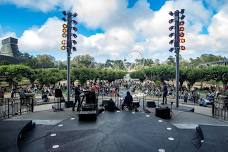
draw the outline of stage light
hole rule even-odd
[[[62,36],[64,38],[68,37],[66,36],[68,35],[63,33]]]
[[[180,43],[185,43],[185,39],[181,38],[183,39],[180,39]]]
[[[174,19],[170,19],[169,22],[170,24],[173,23]]]
[[[169,36],[171,39],[174,35],[174,33],[170,33]]]
[[[71,16],[76,17],[79,15],[76,13],[75,13]]]
[[[181,27],[180,26],[179,31],[184,31],[184,27]]]
[[[74,50],[72,51],[77,51],[76,47],[71,48]]]
[[[72,40],[73,44],[76,45],[77,43],[77,41],[76,40]]]
[[[72,34],[74,38],[77,38],[77,35],[76,34]]]
[[[66,18],[64,17],[61,19],[65,22],[66,22]]]
[[[72,27],[72,29],[76,32],[78,29],[76,27]]]
[[[172,52],[174,51],[174,48],[170,48],[169,51]]]
[[[181,9],[180,13],[183,14],[185,13],[185,9]]]
[[[65,28],[63,28],[62,31],[63,33],[67,33],[67,29]]]
[[[185,15],[182,15],[180,18],[182,21],[185,17]]]
[[[175,14],[171,11],[170,10],[169,15],[173,16]]]
[[[61,13],[65,16],[68,14],[66,13],[68,12],[64,11]]]
[[[181,48],[180,46],[181,50],[185,50],[185,46],[181,46]]]
[[[182,31],[179,35],[180,37],[184,37],[184,33]]]
[[[175,27],[174,26],[170,26],[169,29],[171,32]]]
[[[61,50],[65,50],[67,48],[65,46],[61,46]]]
[[[66,44],[66,40],[62,40],[63,41],[61,42],[64,46]]]
[[[79,23],[75,20],[72,20],[73,24],[75,24],[75,25]]]
[[[174,42],[174,40],[170,40],[169,44],[172,45]]]
[[[180,21],[179,24],[181,26],[182,26],[186,23],[184,21]]]
[[[67,28],[67,24],[63,24],[63,28]]]

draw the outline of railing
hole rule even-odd
[[[22,99],[18,98],[0,98],[0,120],[3,119],[9,118],[16,115],[22,115],[24,113],[33,112],[34,108],[34,99],[29,97],[27,98]]]
[[[213,116],[224,120],[228,120],[228,104],[225,102],[219,101],[221,102],[215,102],[213,106],[212,104],[212,114]]]

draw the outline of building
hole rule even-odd
[[[10,37],[7,38],[2,40],[2,46],[0,52],[0,60],[1,62],[12,63],[19,63],[20,61],[20,54],[18,46],[18,39]]]

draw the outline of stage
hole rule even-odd
[[[222,152],[228,151],[227,141],[228,130],[228,126],[214,126],[198,125],[199,130],[193,129],[180,129],[171,124],[169,121],[158,118],[151,113],[126,111],[108,112],[106,111],[98,115],[97,120],[90,122],[79,122],[76,113],[63,111],[64,112],[57,112],[56,115],[58,118],[62,114],[62,121],[58,121],[58,123],[50,125],[40,124],[36,124],[36,127],[31,130],[23,134],[24,138],[20,139],[18,146],[19,151],[24,152],[70,152],[136,152],[140,151],[147,152],[191,152],[200,151],[204,152],[217,151]],[[19,121],[11,120],[16,128]],[[12,137],[17,135],[9,132],[7,134]],[[9,148],[15,147],[17,145],[13,144]],[[53,112],[51,112],[51,117],[53,117]],[[25,123],[31,123],[29,120]],[[37,115],[40,113],[32,113]],[[2,129],[1,131],[1,138],[2,136]],[[202,133],[199,132],[200,129]]]

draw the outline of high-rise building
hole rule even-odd
[[[20,53],[18,47],[18,39],[10,37],[2,40],[2,45],[0,53],[0,55],[14,57],[18,57],[18,56]]]

